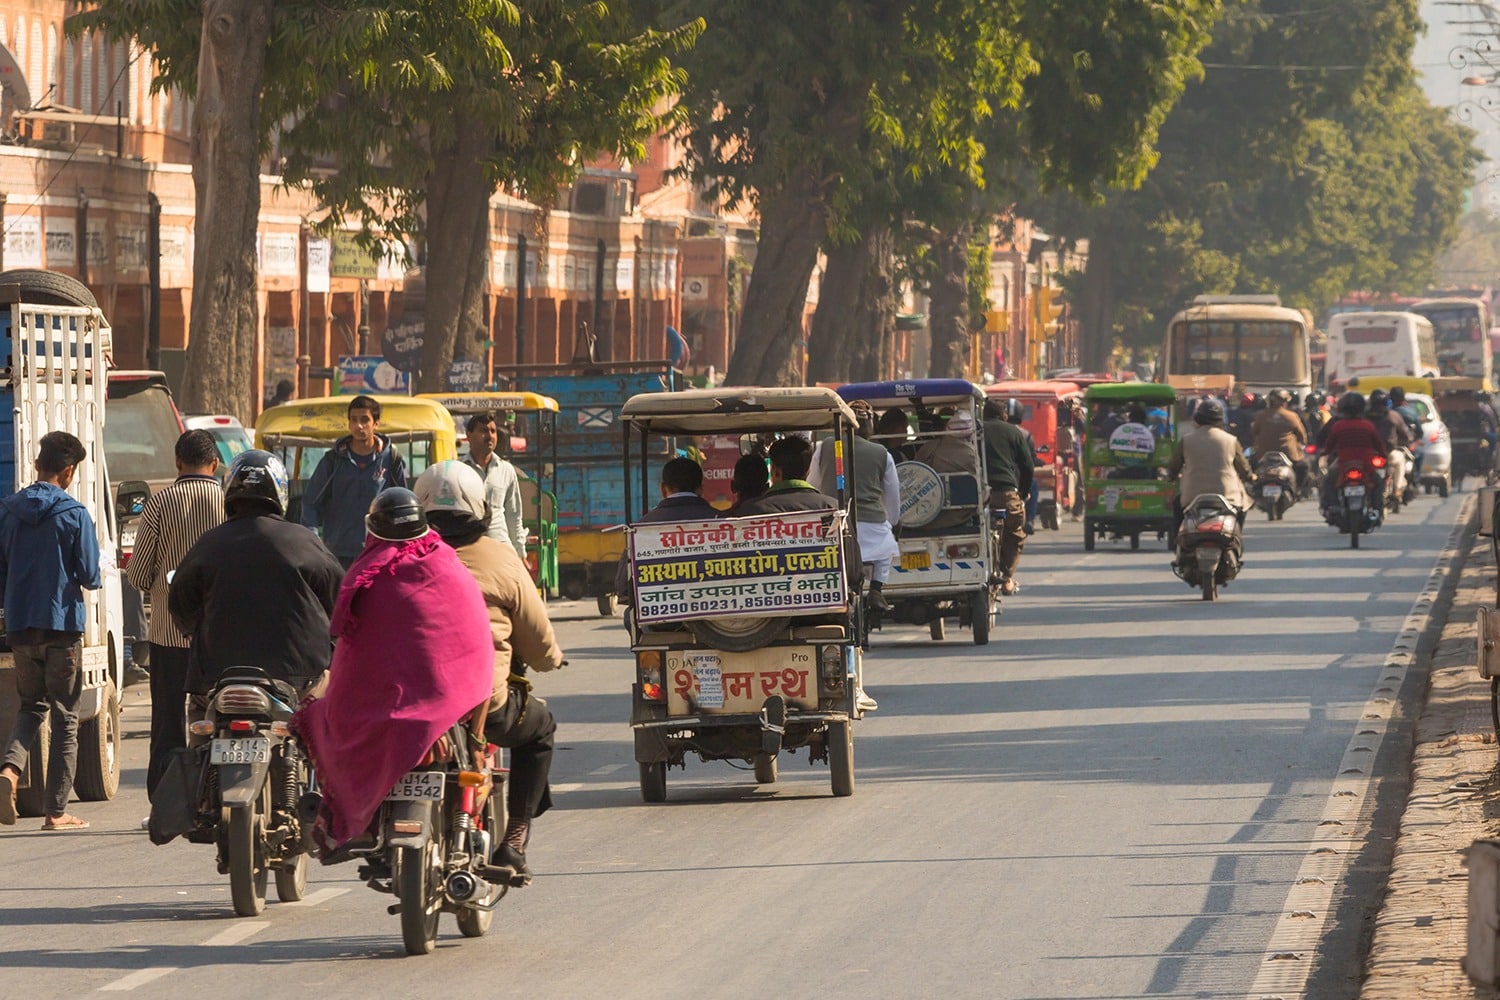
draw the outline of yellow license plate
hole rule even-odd
[[[1142,505],[1141,501],[1137,500],[1122,500],[1120,503],[1120,508],[1126,510],[1136,510],[1141,509]]]
[[[901,554],[901,566],[903,570],[924,570],[930,568],[931,562],[929,552],[912,552]]]

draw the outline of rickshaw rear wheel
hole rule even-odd
[[[1131,533],[1130,540],[1130,547],[1133,552],[1140,549],[1141,542],[1139,532]]]
[[[971,621],[974,645],[979,646],[988,645],[992,616],[991,597],[988,588],[976,592],[971,599]]]
[[[1441,498],[1447,498],[1449,495],[1449,487],[1446,480],[1438,482],[1438,493]],[[1455,481],[1454,489],[1461,483],[1461,477]]]
[[[602,593],[597,596],[597,608],[598,612],[601,616],[612,617],[618,613],[618,607],[616,596],[612,593]]]
[[[692,620],[686,624],[700,643],[722,650],[733,652],[749,652],[765,646],[783,632],[787,625],[779,619],[738,616],[715,619]]]
[[[852,795],[854,790],[854,759],[852,723],[847,720],[829,723],[826,736],[827,744],[827,757],[831,774],[831,784],[833,795],[837,797],[846,797]]]
[[[666,762],[638,762],[640,790],[643,800],[647,803],[660,803],[666,801]]]
[[[1093,518],[1085,517],[1083,520],[1084,546],[1086,551],[1094,551],[1095,547],[1095,530]]]
[[[931,639],[937,641],[941,641],[945,639],[945,620],[941,617],[933,618],[929,623],[929,631]]]
[[[761,753],[755,756],[753,763],[754,775],[757,782],[761,784],[774,784],[778,778],[778,759],[777,755]]]

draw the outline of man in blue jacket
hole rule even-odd
[[[324,543],[346,570],[363,551],[366,537],[365,517],[375,496],[387,488],[408,486],[404,461],[386,438],[378,433],[381,406],[378,400],[362,395],[351,400],[347,412],[350,435],[340,438],[322,458],[305,488],[301,513],[302,525],[321,530]]]
[[[66,812],[76,768],[80,701],[82,689],[82,637],[87,617],[81,590],[101,588],[98,540],[94,523],[85,507],[66,492],[87,452],[77,437],[57,430],[41,437],[35,467],[39,481],[0,502],[0,586],[3,590],[6,628],[13,653],[20,706],[0,768],[0,824],[11,825],[16,821],[15,790],[45,716],[51,711],[51,748],[43,830],[87,829],[89,823]]]

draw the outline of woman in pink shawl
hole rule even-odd
[[[365,548],[345,575],[330,624],[337,642],[324,696],[303,704],[292,724],[313,760],[322,794],[321,809],[313,833],[326,864],[332,851],[365,833],[386,794],[403,774],[417,766],[439,736],[490,698],[494,652],[488,617],[481,591],[451,548],[429,531],[417,497],[403,488],[383,490],[370,507]]]

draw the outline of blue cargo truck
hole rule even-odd
[[[687,386],[684,375],[664,360],[553,365],[526,365],[515,369],[507,388],[553,397],[559,404],[557,459],[559,589],[569,600],[595,596],[601,615],[615,614],[614,575],[625,541],[625,497],[626,483],[622,457],[623,435],[619,415],[624,401],[639,393],[677,391]],[[645,458],[656,482],[662,465],[675,453],[667,442]],[[641,496],[638,478],[632,484],[631,510],[638,512],[655,504],[658,496]]]

